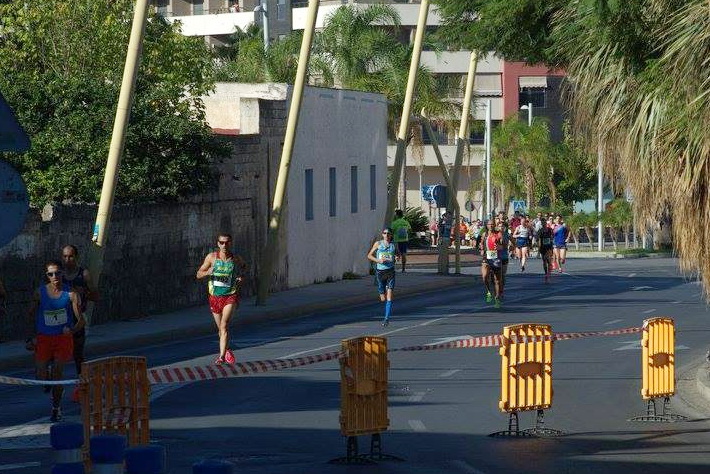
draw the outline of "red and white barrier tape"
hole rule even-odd
[[[160,384],[190,382],[234,377],[304,366],[341,358],[343,354],[340,350],[316,355],[296,358],[241,362],[234,364],[176,367],[153,368],[148,370],[148,379],[151,384]],[[446,349],[471,348],[498,347],[502,345],[504,338],[500,334],[468,338],[437,344],[421,345],[392,349],[388,352],[411,351],[426,351]],[[612,336],[642,332],[643,328],[639,327],[614,330],[591,332],[557,333],[552,335],[553,340],[567,340],[591,337],[606,336]],[[76,379],[68,380],[50,381],[0,376],[0,384],[23,385],[71,385],[79,383]],[[541,342],[547,338],[523,337],[520,342]],[[516,338],[510,338],[514,343]]]
[[[176,383],[217,379],[246,375],[303,366],[340,358],[343,353],[338,351],[297,358],[240,362],[232,365],[228,364],[185,367],[169,367],[152,369],[148,369],[148,379],[151,384]]]

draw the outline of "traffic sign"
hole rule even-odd
[[[0,221],[2,224],[0,227],[0,247],[2,247],[14,239],[20,232],[24,225],[29,206],[29,201],[25,185],[19,173],[5,161],[0,161]]]
[[[12,110],[0,93],[0,151],[19,152],[23,152],[28,150],[30,146],[29,138],[15,117]]]
[[[514,213],[515,211],[523,213],[526,212],[526,201],[522,200],[514,200],[513,202],[512,200],[513,208]]]
[[[467,200],[465,203],[465,210],[469,212],[471,212],[475,211],[475,207],[472,201],[471,200]]]

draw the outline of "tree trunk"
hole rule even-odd
[[[609,226],[609,232],[611,239],[613,243],[613,247],[615,251],[618,249],[617,235],[617,231],[618,229],[612,226]]]
[[[575,248],[575,250],[579,250],[579,239],[578,232],[571,232],[571,236],[574,242]]]
[[[587,236],[589,244],[591,249],[594,249],[594,243],[595,245],[594,238],[594,234],[591,227],[588,226],[584,226],[585,232]]]
[[[534,209],[534,195],[535,181],[533,173],[531,168],[527,168],[525,171],[525,183],[526,191],[527,209]]]

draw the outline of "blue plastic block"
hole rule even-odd
[[[193,474],[233,474],[233,464],[225,461],[217,460],[203,460],[203,461],[193,464]]]
[[[51,446],[55,449],[74,449],[81,448],[84,442],[84,435],[83,426],[81,423],[69,422],[53,423],[50,428],[50,440]]]
[[[83,463],[67,463],[65,464],[57,464],[51,469],[51,474],[85,474],[84,466]]]
[[[97,464],[121,464],[124,460],[127,441],[126,436],[106,434],[107,435],[96,435],[91,437],[90,442],[90,455],[91,461]]]
[[[128,448],[125,452],[126,470],[126,474],[164,474],[166,471],[166,455],[165,448],[160,445],[149,445],[147,446],[140,446]]]

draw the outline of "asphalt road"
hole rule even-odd
[[[326,462],[345,455],[345,440],[339,433],[339,367],[335,361],[254,376],[196,383],[154,386],[151,410],[152,440],[167,446],[170,473],[189,473],[193,462],[205,458],[229,459],[238,473],[499,473],[699,473],[710,468],[710,421],[699,411],[683,402],[683,392],[673,398],[673,409],[691,419],[666,425],[626,421],[646,409],[640,395],[640,334],[621,335],[556,342],[553,367],[554,401],[544,420],[547,427],[563,430],[566,435],[554,438],[502,439],[487,436],[506,427],[508,417],[499,411],[500,361],[496,348],[483,348],[391,353],[390,360],[389,409],[390,429],[382,435],[384,452],[406,459],[369,466],[338,466]],[[524,275],[511,265],[503,309],[497,311],[483,302],[482,291],[456,290],[395,301],[393,322],[387,329],[380,328],[381,307],[377,305],[320,314],[298,320],[249,328],[235,335],[238,361],[295,357],[337,350],[342,339],[364,335],[386,335],[390,348],[433,343],[466,337],[500,333],[503,325],[525,322],[550,323],[555,332],[601,331],[640,326],[646,317],[669,316],[676,320],[678,373],[684,365],[702,357],[707,349],[710,314],[703,301],[700,286],[679,276],[673,259],[579,260],[569,261],[566,274],[555,275],[552,285],[543,285],[536,260]],[[51,453],[46,447],[46,419],[49,403],[39,388],[0,386],[0,472],[49,472]],[[139,353],[148,357],[150,366],[211,363],[216,350],[215,337],[187,339],[183,341],[145,348]],[[521,428],[534,425],[534,413],[521,413]],[[370,449],[368,437],[360,437],[361,452]],[[76,405],[67,411],[69,418],[78,414]]]

